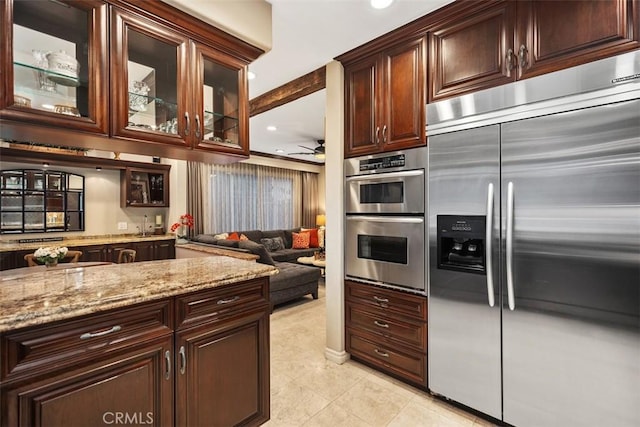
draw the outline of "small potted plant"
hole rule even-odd
[[[56,266],[59,260],[63,259],[68,252],[68,248],[64,247],[45,247],[37,249],[34,253],[34,257],[38,260],[39,263],[44,264],[48,267]]]
[[[170,230],[176,234],[176,243],[181,244],[188,243],[188,239],[189,229],[193,228],[194,224],[194,219],[190,214],[186,213],[181,215],[178,222],[172,224]]]

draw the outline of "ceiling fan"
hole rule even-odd
[[[320,139],[322,140],[315,140],[318,145],[315,149],[310,148],[305,146],[299,145],[300,147],[311,151],[307,152],[287,153],[290,155],[314,155],[316,158],[321,159],[325,159],[325,148],[324,146],[325,140]]]

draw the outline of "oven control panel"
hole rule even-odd
[[[405,154],[394,154],[396,155],[391,155],[377,158],[363,159],[359,161],[359,171],[363,172],[375,170],[380,170],[392,168],[403,167],[405,166]]]

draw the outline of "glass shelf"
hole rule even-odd
[[[17,106],[57,113],[62,115],[66,115],[80,117],[77,107],[77,87],[87,85],[78,80],[70,77],[31,65],[15,62],[14,63],[15,86],[14,91],[14,105]],[[60,84],[65,78],[69,84]],[[56,82],[52,81],[49,77],[55,77]]]
[[[178,130],[177,111],[178,107],[176,103],[169,102],[163,99],[129,92],[129,119],[128,128],[147,130],[172,134],[177,134]]]

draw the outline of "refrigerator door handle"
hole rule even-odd
[[[509,309],[513,311],[515,308],[514,285],[513,280],[513,233],[514,211],[514,187],[513,182],[509,182],[507,188],[507,202],[506,225],[506,271],[508,303]]]
[[[493,274],[492,263],[492,243],[493,221],[494,188],[494,184],[489,182],[487,192],[486,221],[485,252],[486,272],[486,276],[488,299],[489,306],[493,308],[495,303],[494,296]]]

